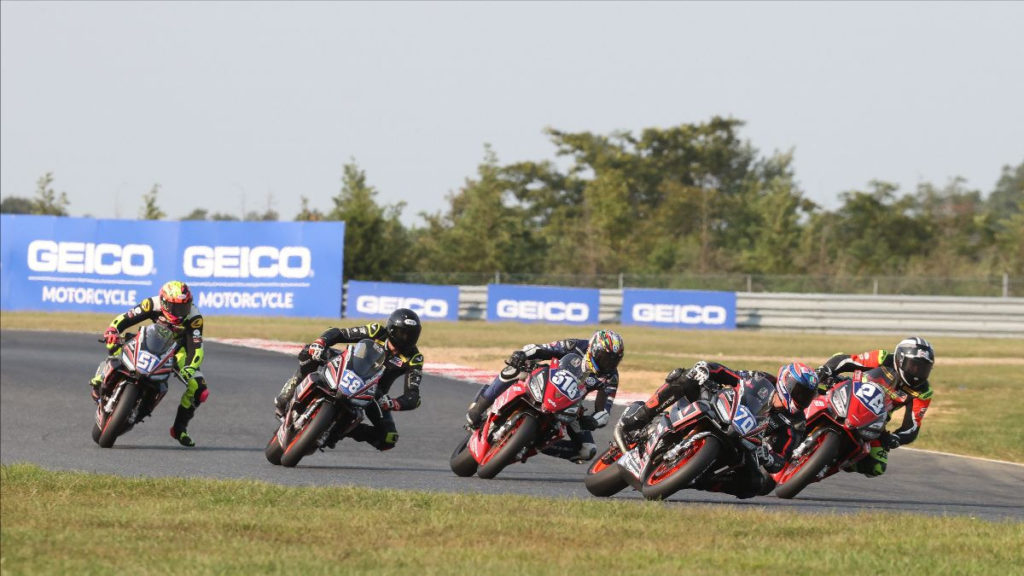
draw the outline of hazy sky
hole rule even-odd
[[[302,194],[324,210],[339,189],[343,164],[354,158],[385,204],[406,200],[405,222],[421,222],[416,214],[446,209],[446,196],[474,175],[489,142],[502,163],[556,158],[543,128],[604,133],[704,121],[717,114],[747,121],[741,135],[764,153],[794,148],[797,176],[807,197],[834,209],[839,194],[876,178],[896,182],[907,192],[922,180],[942,184],[957,174],[985,193],[991,190],[1003,165],[1024,162],[1024,3],[610,3],[326,3],[3,2],[0,40],[0,194],[32,197],[39,175],[54,171],[56,191],[67,191],[72,215],[136,217],[144,192],[161,183],[160,206],[174,219],[200,206],[223,212],[266,209],[268,194],[284,220],[294,217]]]

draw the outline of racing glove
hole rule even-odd
[[[382,412],[394,411],[399,409],[398,401],[386,394],[375,400]]]
[[[103,337],[107,347],[108,351],[112,351],[117,345],[120,338],[118,330],[113,326],[109,326],[105,331]]]
[[[891,450],[899,447],[901,444],[899,437],[886,431],[880,435],[879,440],[882,446],[887,450]]]
[[[319,362],[323,360],[325,350],[327,346],[325,342],[322,338],[318,338],[307,346],[309,356],[313,360]]]
[[[831,367],[823,365],[815,370],[816,375],[818,379],[818,389],[819,393],[825,393],[832,384],[835,375]]]
[[[505,362],[508,366],[516,368],[517,370],[521,370],[525,366],[526,362],[526,354],[521,350],[515,350]]]
[[[686,374],[686,378],[702,386],[709,381],[710,373],[707,363],[703,361],[698,361]]]

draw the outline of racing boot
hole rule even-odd
[[[590,443],[583,443],[580,448],[577,454],[569,458],[570,461],[577,464],[585,464],[595,457],[597,452],[596,444]]]
[[[174,422],[170,430],[170,436],[179,442],[182,446],[189,447],[194,447],[195,443],[190,437],[187,432],[187,425],[194,415],[195,411],[195,406],[185,408],[179,404]]]
[[[275,400],[275,415],[279,420],[283,420],[290,400],[298,381],[298,375],[296,374],[287,380]]]
[[[472,429],[478,429],[482,423],[484,413],[489,409],[493,401],[482,396],[481,393],[469,406],[467,410],[466,417],[467,422]]]

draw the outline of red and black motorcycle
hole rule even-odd
[[[177,376],[175,369],[175,355],[179,348],[176,336],[171,330],[159,324],[152,324],[139,330],[138,334],[127,334],[124,340],[119,341],[120,353],[109,358],[103,369],[103,381],[91,437],[100,447],[111,448],[118,437],[124,434],[151,414],[168,390],[168,380],[172,374]]]
[[[870,380],[860,370],[850,379],[842,380],[832,386],[826,394],[815,398],[805,412],[807,423],[807,437],[795,450],[783,469],[773,475],[777,485],[775,493],[779,498],[791,499],[811,483],[820,481],[843,468],[854,464],[869,454],[871,441],[876,440],[884,430],[893,403],[884,383]]]
[[[748,458],[753,458],[753,451],[761,442],[761,436],[767,425],[767,414],[775,388],[770,381],[760,378],[743,377],[736,385],[722,387],[710,382],[703,384],[700,399],[691,403],[684,398],[667,412],[656,417],[644,428],[629,434],[623,432],[621,419],[614,432],[614,439],[609,448],[588,468],[585,486],[595,496],[610,497],[629,485],[640,491],[646,499],[665,499],[681,489],[695,487],[698,482],[710,484],[741,472]]]
[[[333,447],[327,440],[331,438],[339,439],[353,430],[365,417],[364,409],[374,403],[377,386],[384,372],[386,352],[381,344],[369,339],[364,339],[339,351],[329,347],[325,352],[331,356],[318,370],[306,376],[296,387],[279,428],[270,439],[265,449],[265,456],[271,464],[293,467],[304,457],[324,447]]]
[[[475,474],[484,479],[493,478],[507,466],[517,460],[525,461],[535,453],[568,436],[566,426],[582,416],[581,402],[588,392],[582,382],[583,358],[577,354],[569,354],[558,360],[554,360],[548,365],[533,365],[527,379],[515,382],[499,396],[484,415],[480,427],[470,432],[454,451],[450,459],[450,467],[457,476],[467,477]]]

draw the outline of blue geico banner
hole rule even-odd
[[[685,291],[643,289],[624,289],[623,294],[622,323],[666,327],[712,329],[736,329],[736,294],[731,292]]]
[[[340,316],[341,307],[344,223],[158,221],[104,220],[42,216],[3,215],[0,224],[2,284],[0,307],[9,309],[121,312],[145,298],[156,295],[162,283],[175,278],[189,283],[196,304],[204,314],[319,316]]]
[[[546,322],[577,324],[596,324],[599,319],[599,309],[600,293],[598,289],[585,289],[533,286],[490,284],[488,288],[488,300],[487,320],[492,321]]]
[[[441,320],[454,321],[458,320],[459,290],[457,286],[447,286],[416,284],[350,281],[347,286],[345,318],[374,318],[385,317],[398,308],[409,308],[418,314],[422,320]]]

